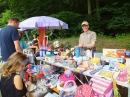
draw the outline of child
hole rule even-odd
[[[26,64],[28,63],[28,59],[26,55],[22,53],[18,52],[16,52],[12,54],[4,64],[2,67],[2,72],[0,84],[1,91],[2,97],[28,97],[26,96],[27,90],[21,76],[15,72],[19,72],[23,71],[23,68],[24,70]]]

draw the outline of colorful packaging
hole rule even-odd
[[[98,74],[99,76],[104,77],[111,78],[113,73],[111,71],[107,70],[101,70]]]
[[[97,95],[97,97],[113,97],[113,86],[112,81],[107,80],[99,77],[93,77],[89,80],[92,82],[92,88],[93,90],[95,95]]]
[[[110,57],[118,58],[125,57],[125,55],[126,49],[103,49],[103,56]]]

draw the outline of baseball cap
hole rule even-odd
[[[86,21],[83,21],[81,25],[81,26],[85,25],[89,25],[90,24]]]

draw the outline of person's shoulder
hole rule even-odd
[[[8,28],[17,29],[13,26],[8,25],[3,28]]]
[[[4,27],[0,29],[0,31],[2,31],[7,28],[8,28],[8,26],[4,26]]]
[[[21,90],[23,89],[23,84],[22,77],[21,76],[16,74],[14,77],[14,84],[16,89]]]
[[[17,73],[14,77],[14,82],[17,81],[18,82],[22,81],[22,77],[18,74]]]
[[[22,77],[18,74],[17,73],[14,77],[14,80],[18,80],[16,81],[21,80],[22,80]]]
[[[11,31],[16,32],[18,33],[18,32],[17,28],[13,26],[8,25],[3,28],[5,32],[6,29],[7,30],[13,32]]]
[[[96,32],[89,30],[89,33],[96,34]]]

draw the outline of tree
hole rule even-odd
[[[108,32],[114,34],[116,34],[120,32],[121,33],[123,31],[128,31],[130,28],[130,17],[129,19],[130,13],[129,14],[130,6],[130,1],[125,0],[121,1],[123,0],[113,0],[115,1],[111,0],[107,1],[102,0],[100,4],[101,6],[99,10],[99,11],[101,18],[102,22],[100,22],[100,24],[102,28],[106,33]]]
[[[91,0],[87,0],[88,2],[88,13],[90,16],[92,12],[91,11]]]

